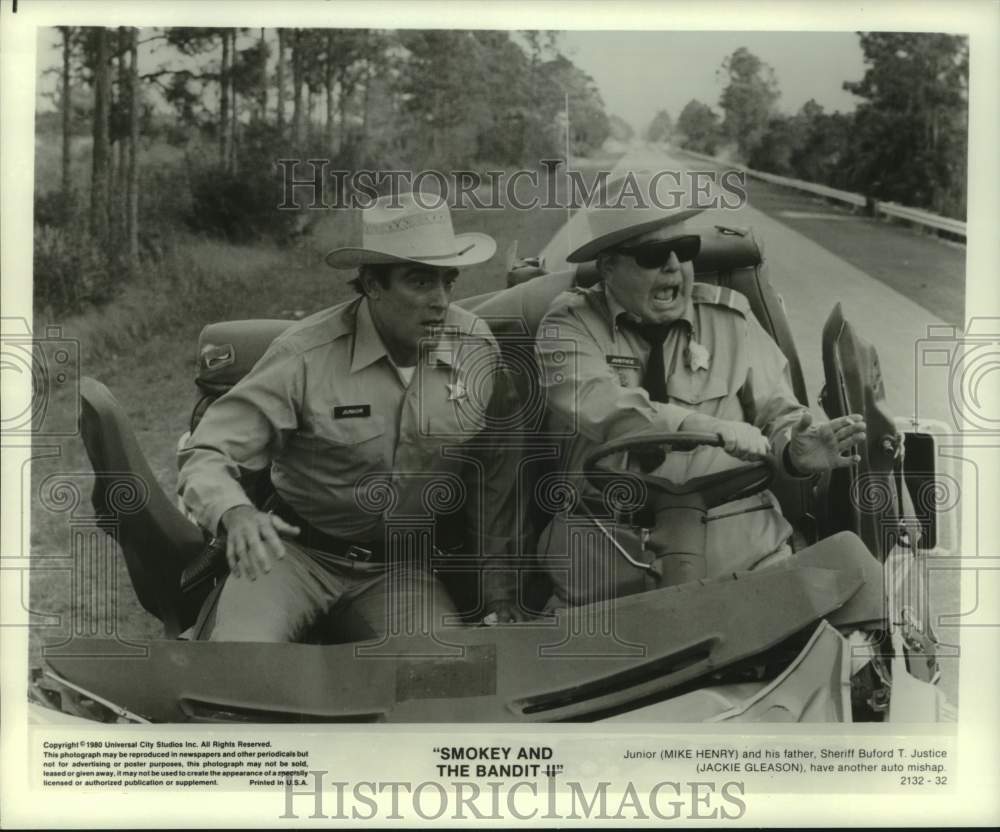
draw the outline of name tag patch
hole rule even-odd
[[[616,376],[620,385],[624,387],[633,387],[638,386],[641,376],[642,366],[640,360],[632,356],[608,355],[606,357],[607,364]]]
[[[618,368],[641,369],[641,364],[639,360],[632,356],[627,356],[607,355],[606,358],[608,364],[613,367]]]
[[[356,418],[371,417],[371,408],[370,404],[359,404],[355,405],[334,406],[333,413],[335,419]]]

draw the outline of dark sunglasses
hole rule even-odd
[[[628,247],[618,247],[615,251],[625,254],[635,259],[638,266],[645,269],[660,268],[666,264],[671,254],[675,254],[679,262],[685,262],[693,260],[700,251],[701,239],[699,235],[687,235],[660,241],[651,241]]]

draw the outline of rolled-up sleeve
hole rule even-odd
[[[563,305],[552,309],[541,322],[536,341],[536,353],[540,367],[542,389],[546,396],[546,405],[551,416],[596,443],[602,443],[654,425],[668,432],[677,431],[691,411],[674,404],[653,402],[643,387],[622,387],[607,362],[607,358],[597,339],[569,306]]]
[[[239,482],[241,469],[260,470],[265,468],[280,449],[287,432],[297,428],[299,421],[299,405],[304,387],[304,365],[300,357],[277,341],[265,354],[245,378],[211,405],[178,456],[179,472],[178,490],[185,504],[203,528],[217,534],[222,515],[235,506],[252,504]]]

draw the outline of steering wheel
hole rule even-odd
[[[727,502],[751,496],[767,488],[775,477],[776,465],[774,458],[766,457],[759,461],[733,469],[711,473],[679,483],[652,474],[631,472],[624,475],[643,482],[650,493],[647,503],[655,519],[654,527],[646,541],[646,547],[655,557],[650,569],[660,576],[659,584],[668,586],[703,578],[707,573],[705,554],[706,525],[705,516],[710,509]],[[718,434],[686,432],[663,432],[647,430],[604,443],[589,454],[584,463],[584,473],[591,485],[600,491],[607,480],[600,477],[608,472],[597,465],[603,458],[623,452],[666,447],[671,450],[686,451],[702,446],[722,447],[724,439]]]
[[[662,477],[644,473],[629,473],[657,491],[670,496],[685,497],[694,494],[700,494],[706,510],[721,504],[753,495],[767,488],[775,475],[775,463],[772,457],[766,457],[760,461],[736,468],[703,475],[678,484]],[[722,447],[724,441],[719,434],[687,432],[649,432],[645,431],[604,443],[589,454],[584,463],[584,472],[590,482],[598,491],[603,487],[596,477],[606,472],[596,464],[608,456],[628,451],[667,447],[671,450],[686,451],[702,446]]]

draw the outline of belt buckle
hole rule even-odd
[[[352,559],[362,562],[366,562],[370,561],[373,555],[373,551],[364,547],[352,543],[347,549],[345,554]]]

